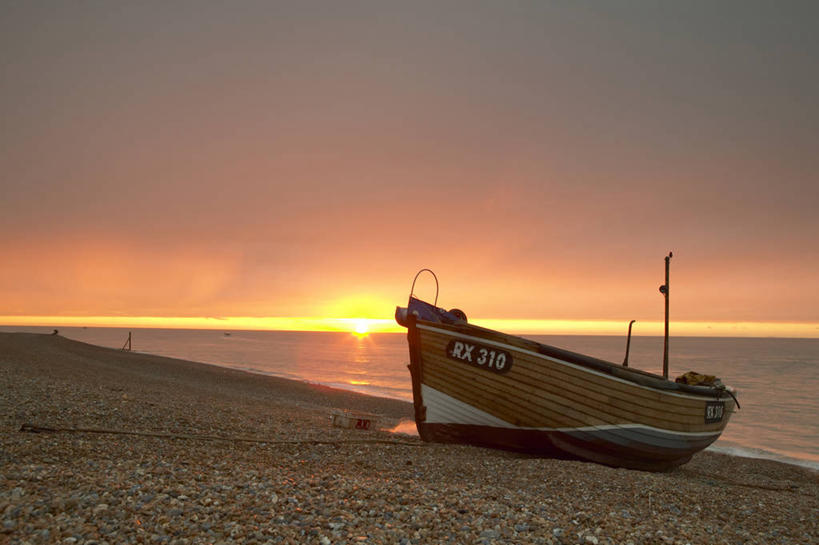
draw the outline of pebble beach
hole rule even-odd
[[[702,452],[685,465],[663,474],[611,468],[584,462],[538,458],[467,446],[422,443],[417,437],[387,431],[413,415],[410,403],[204,364],[94,346],[51,335],[0,332],[0,543],[155,544],[283,543],[346,544],[374,543],[567,544],[819,544],[819,474],[809,469],[771,461]],[[340,409],[379,414],[384,429],[358,430],[332,426],[331,415]]]

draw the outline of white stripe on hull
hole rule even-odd
[[[525,427],[517,426],[429,386],[421,383],[421,391],[423,403],[426,408],[426,423],[435,424],[463,424],[523,430],[569,432],[614,430],[619,429],[642,429],[650,431],[678,436],[697,437],[707,437],[720,435],[722,431],[704,432],[684,432],[668,430],[635,423],[576,427],[551,428],[547,427]]]

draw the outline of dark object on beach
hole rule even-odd
[[[396,308],[396,321],[407,328],[416,426],[422,441],[471,444],[562,458],[577,458],[612,466],[660,472],[688,462],[692,455],[718,440],[737,404],[731,390],[716,381],[713,386],[680,384],[658,375],[473,325],[451,312],[437,307],[437,277],[435,305],[415,298],[412,287],[407,308]]]
[[[123,346],[121,350],[124,351],[131,351],[132,349],[132,334],[133,333],[129,332],[128,337]]]
[[[334,427],[363,430],[377,429],[381,419],[381,415],[359,411],[345,410],[335,410],[331,416],[331,421]]]
[[[54,329],[52,333],[52,335],[58,335],[58,329]]]

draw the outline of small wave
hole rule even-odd
[[[765,459],[807,468],[815,471],[819,471],[819,461],[800,459],[760,449],[747,447],[719,445],[712,445],[705,450],[729,455],[748,458]]]

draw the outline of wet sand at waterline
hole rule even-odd
[[[704,452],[685,465],[662,475],[614,468],[584,462],[535,458],[467,446],[424,444],[413,436],[333,427],[329,417],[335,408],[382,414],[388,427],[412,416],[410,403],[213,366],[92,346],[56,336],[0,332],[0,543],[445,543],[635,543],[810,543],[819,541],[819,475],[811,470],[776,462]],[[22,426],[63,431],[21,432]]]

